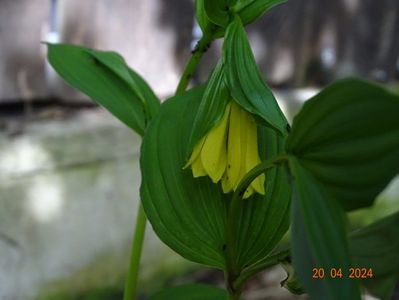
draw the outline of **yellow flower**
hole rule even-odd
[[[235,101],[231,101],[227,105],[223,116],[220,122],[205,135],[196,145],[188,162],[185,167],[191,165],[193,176],[198,177],[208,175],[214,183],[221,181],[223,192],[228,193],[237,189],[238,185],[245,175],[254,167],[260,163],[258,151],[257,134],[257,126],[253,116],[243,109],[235,102]],[[244,194],[244,198],[247,198],[255,193],[265,195],[264,186],[265,176],[260,174],[250,185]]]

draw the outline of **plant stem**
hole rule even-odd
[[[185,91],[198,65],[204,53],[206,52],[214,38],[212,34],[204,33],[203,37],[199,40],[195,48],[192,52],[192,55],[187,63],[185,67],[176,91],[176,95],[181,93]]]
[[[278,160],[267,160],[255,167],[242,179],[233,195],[228,211],[228,217],[226,231],[226,253],[227,275],[226,282],[230,297],[230,300],[239,299],[241,292],[242,285],[245,283],[245,280],[238,285],[235,283],[241,274],[238,266],[237,243],[238,222],[242,209],[242,196],[252,181],[267,170],[274,167],[276,163],[280,162]]]
[[[252,277],[256,274],[268,268],[277,264],[282,260],[288,258],[290,255],[290,249],[286,249],[274,254],[273,254],[266,258],[261,262],[258,262],[256,266],[255,267],[251,266],[243,270],[240,275],[236,280],[234,284],[234,286],[238,288],[242,288],[242,287],[248,279]]]
[[[133,240],[132,245],[130,262],[127,279],[125,283],[124,300],[132,300],[136,299],[137,280],[138,280],[139,267],[144,238],[145,234],[146,222],[146,216],[143,207],[140,201],[137,214],[135,231]]]
[[[125,283],[124,300],[135,300],[136,298],[137,283],[139,271],[139,266],[141,255],[144,239],[145,230],[147,219],[140,200],[136,222],[134,237],[132,243],[130,262],[127,279]],[[189,61],[187,63],[176,91],[176,95],[184,91],[185,91],[192,76],[195,71],[202,56],[208,48],[214,38],[212,34],[204,34],[196,46]]]

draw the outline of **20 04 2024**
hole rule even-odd
[[[368,268],[350,267],[347,271],[347,272],[341,268],[333,268],[325,270],[324,268],[313,268],[312,271],[312,278],[315,279],[334,278],[332,279],[338,278],[361,279],[365,279],[372,278],[373,276],[373,270],[372,268]]]

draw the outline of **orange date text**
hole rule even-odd
[[[332,279],[338,278],[361,279],[366,279],[373,278],[373,269],[371,268],[366,268],[352,267],[347,270],[345,270],[342,268],[333,268],[329,269],[319,268],[313,268],[312,271],[312,278],[315,279],[333,278]]]

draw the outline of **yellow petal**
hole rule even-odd
[[[196,159],[199,158],[201,150],[202,150],[203,145],[205,141],[205,137],[203,137],[196,145],[194,148],[189,160],[183,168],[184,169],[193,164]]]
[[[222,178],[221,183],[222,181],[222,189],[224,193],[228,193],[232,191],[233,191],[233,186],[227,174],[226,172]]]
[[[248,150],[248,138],[249,128],[251,117],[251,115],[240,107],[240,133],[241,147],[240,168],[240,172],[239,179],[235,188],[236,189],[241,181],[245,176],[247,174],[246,161]]]
[[[195,177],[195,178],[207,175],[207,174],[203,166],[202,162],[200,158],[200,156],[198,156],[196,160],[192,163],[192,169],[193,177]]]
[[[246,160],[245,165],[246,163],[246,173],[256,166],[261,163],[258,152],[257,131],[257,126],[255,121],[249,113],[246,119],[247,145]],[[264,187],[265,176],[266,175],[262,174],[253,181],[250,186],[258,193],[263,195],[265,194]]]
[[[226,188],[230,187],[235,190],[240,180],[242,165],[246,160],[242,161],[243,150],[242,147],[245,143],[243,143],[241,133],[241,108],[232,100],[231,108],[230,117],[228,138],[227,157],[226,184]]]
[[[201,153],[201,158],[202,164],[206,172],[214,183],[218,182],[222,177],[226,169],[227,159],[227,142],[228,124],[230,112],[230,102],[226,107],[224,114],[221,120],[206,136],[205,142],[202,148]]]
[[[206,174],[206,172],[202,164],[201,160],[201,156],[200,154],[204,144],[205,138],[202,138],[193,149],[193,152],[189,160],[185,166],[184,165],[183,169],[186,168],[191,165],[193,176],[194,178],[198,177],[207,175]]]
[[[251,184],[244,193],[243,198],[244,199],[246,199],[253,195],[255,192],[255,191],[251,186]]]

